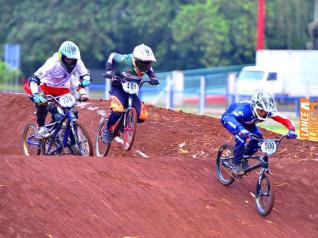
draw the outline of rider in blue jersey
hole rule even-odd
[[[222,114],[221,121],[222,125],[235,137],[234,156],[234,165],[232,171],[233,175],[243,175],[244,173],[243,169],[241,166],[241,161],[243,154],[250,155],[256,153],[259,147],[256,139],[251,139],[245,148],[245,144],[251,133],[256,135],[260,138],[263,138],[262,133],[256,125],[257,123],[265,121],[267,118],[271,118],[288,128],[288,139],[295,139],[297,136],[293,122],[277,112],[275,102],[271,94],[265,91],[259,91],[254,95],[253,95],[250,101],[243,101],[234,103]]]

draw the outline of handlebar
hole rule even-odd
[[[63,96],[64,95],[58,96],[54,96],[46,94],[45,96],[48,102],[50,102],[56,105],[62,109],[63,109],[63,107],[60,103],[58,99],[58,98]],[[81,102],[80,98],[76,98],[75,96],[75,102]]]
[[[256,134],[251,133],[250,135],[250,139],[254,139],[253,138],[257,140],[258,145],[261,146],[264,142],[269,141],[274,141],[277,147],[279,146],[283,139],[288,139],[288,135],[283,135],[278,138],[274,139],[263,139],[259,138]]]
[[[126,77],[122,77],[116,76],[118,75],[104,73],[104,74],[101,75],[105,78],[111,79],[114,78],[122,82],[126,81],[125,78]]]
[[[110,77],[114,78],[121,82],[122,83],[127,82],[125,81],[129,81],[129,79],[123,76],[122,77],[116,76],[118,75],[104,73],[104,74],[101,75],[105,78],[107,78],[111,79]],[[141,80],[139,85],[140,89],[142,87],[144,83],[147,83],[151,85],[151,81],[149,80]]]
[[[257,137],[259,136],[253,133],[250,133],[250,139],[254,139],[258,141],[259,141],[270,140],[268,139],[264,139]],[[288,139],[288,135],[286,134],[287,135],[283,135],[278,138],[274,139],[269,139],[275,141],[280,143],[283,139]]]

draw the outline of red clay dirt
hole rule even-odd
[[[317,179],[318,165],[318,143],[286,139],[281,145],[280,150],[271,161],[280,161],[271,164],[272,172],[271,181],[276,192],[276,201],[273,212],[263,219],[256,211],[254,198],[250,194],[255,192],[257,174],[254,173],[228,187],[224,187],[217,181],[215,171],[215,158],[219,145],[228,142],[232,142],[232,138],[221,126],[218,119],[148,106],[150,117],[145,123],[139,124],[134,146],[130,152],[122,152],[118,146],[113,146],[108,158],[63,156],[51,157],[26,157],[22,155],[21,137],[24,126],[28,123],[35,121],[33,105],[26,95],[0,94],[0,170],[0,237],[167,237],[318,237],[318,183]],[[109,102],[92,100],[80,109],[80,120],[87,128],[93,141],[95,141],[95,132],[101,117],[98,113],[101,109],[108,112]],[[265,136],[278,136],[273,133],[264,130]],[[138,151],[144,152],[149,158],[142,157]]]

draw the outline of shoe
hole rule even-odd
[[[103,142],[106,144],[111,144],[111,132],[110,134],[109,130],[105,130],[103,137]]]
[[[244,175],[244,171],[241,167],[241,164],[235,164],[232,169],[231,171],[233,175],[238,176]]]
[[[249,164],[247,159],[243,159],[242,162],[242,169],[245,170],[248,168],[249,168]]]
[[[50,135],[49,131],[48,130],[45,126],[43,126],[39,128],[36,136],[38,139],[48,138]]]

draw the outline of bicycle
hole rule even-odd
[[[220,147],[217,154],[216,163],[216,171],[217,177],[219,182],[226,186],[228,186],[233,183],[235,179],[239,179],[251,172],[261,167],[256,185],[256,191],[255,195],[256,207],[258,213],[263,216],[267,216],[272,210],[274,205],[275,199],[275,194],[272,186],[271,188],[269,177],[266,175],[270,173],[269,166],[269,156],[275,154],[281,142],[284,138],[288,138],[287,135],[282,136],[278,139],[260,139],[255,135],[251,135],[250,138],[257,139],[260,149],[265,155],[244,155],[241,161],[241,165],[244,171],[244,174],[235,176],[231,172],[234,165],[234,154],[232,145],[225,144]],[[258,160],[258,163],[251,165],[247,161],[252,159]]]
[[[119,80],[122,85],[125,92],[129,94],[128,101],[128,106],[117,121],[110,129],[111,137],[111,142],[116,137],[120,138],[122,142],[122,146],[125,151],[129,151],[133,145],[136,133],[137,123],[137,114],[136,109],[132,106],[133,100],[132,95],[137,94],[144,83],[150,83],[150,81],[141,81],[139,85],[136,81],[129,80],[123,77],[119,77],[114,75],[112,75],[113,78]],[[111,146],[112,142],[109,144],[105,144],[103,141],[103,136],[107,127],[108,118],[102,118],[99,124],[96,135],[96,153],[98,157],[103,157],[107,156]],[[108,76],[104,74],[103,77],[107,78]]]
[[[52,106],[57,108],[60,116],[60,120],[54,121],[44,126],[48,129],[49,137],[43,138],[38,135],[37,126],[33,123],[27,124],[23,132],[22,139],[23,152],[26,156],[37,155],[58,155],[69,154],[85,156],[93,156],[93,147],[88,132],[81,123],[77,120],[78,116],[78,112],[74,109],[77,101],[72,94],[65,94],[65,95],[54,97],[50,95],[45,95],[48,101]],[[69,152],[66,152],[67,148]]]

